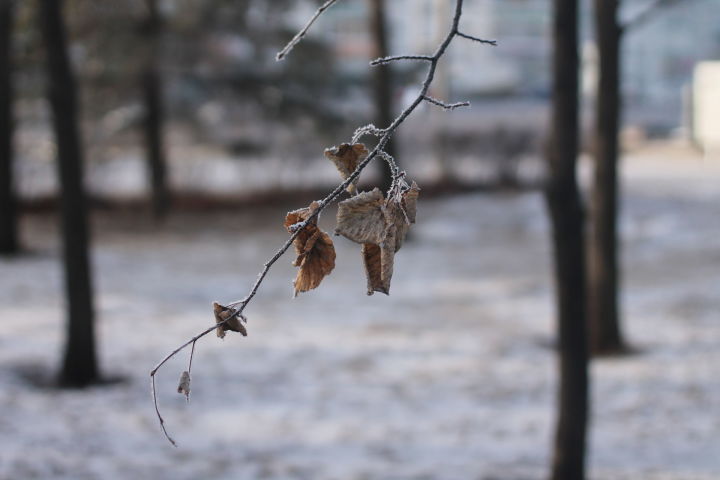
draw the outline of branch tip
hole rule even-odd
[[[470,107],[470,102],[466,101],[449,104],[429,96],[423,95],[423,100],[440,107],[446,110],[453,110],[457,108],[464,107]]]
[[[497,41],[495,40],[491,40],[483,39],[457,31],[456,34],[461,37],[467,39],[480,43],[489,45],[493,46],[497,46]]]

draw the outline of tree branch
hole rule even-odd
[[[305,36],[314,23],[322,14],[326,10],[332,6],[338,0],[327,0],[324,4],[320,6],[308,22],[290,41],[276,56],[276,61],[282,60]]]
[[[426,95],[422,98],[429,103],[439,106],[446,110],[453,110],[460,107],[469,107],[471,102],[466,101],[449,104],[434,98]]]
[[[374,60],[370,62],[370,66],[376,66],[385,64],[389,63],[393,61],[404,60],[432,61],[433,57],[425,55],[402,55],[398,56],[392,56],[380,58]]]
[[[192,345],[194,351],[196,341],[242,314],[246,307],[255,296],[271,267],[289,248],[301,232],[330,204],[334,201],[353,183],[372,160],[379,156],[394,165],[394,160],[383,150],[388,141],[398,128],[417,107],[421,102],[426,101],[450,109],[465,105],[465,103],[449,105],[429,97],[427,93],[432,82],[439,62],[455,36],[470,37],[459,33],[458,27],[462,12],[463,0],[456,0],[455,12],[449,32],[432,56],[402,56],[428,61],[429,67],[418,94],[412,103],[395,118],[387,128],[378,128],[373,125],[367,125],[356,130],[354,137],[359,137],[365,134],[372,134],[380,137],[376,146],[348,177],[323,199],[318,202],[318,207],[302,222],[298,223],[295,230],[286,241],[264,265],[250,291],[242,300],[231,303],[226,307],[233,311],[227,318],[207,328],[178,347],[163,358],[150,372],[152,393],[157,416],[164,434],[172,444],[177,445],[167,432],[158,406],[155,379],[157,373],[162,366],[186,347]],[[323,4],[305,26],[276,57],[281,60],[305,35],[310,27],[320,15],[337,0],[329,0]],[[395,171],[394,182],[401,181],[405,173]],[[488,40],[481,43],[490,43]]]
[[[457,32],[457,35],[466,39],[467,39],[484,44],[492,45],[493,46],[497,46],[497,41],[495,40],[489,40],[483,39],[460,32]]]

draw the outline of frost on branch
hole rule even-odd
[[[317,225],[317,215],[308,221],[311,215],[319,208],[318,202],[312,202],[310,206],[290,212],[286,216],[284,225],[290,234],[295,232],[301,223],[307,221],[307,225],[301,230],[293,242],[297,256],[292,265],[300,268],[294,281],[294,297],[300,292],[305,292],[316,288],[325,276],[329,275],[334,268],[336,255],[332,240],[328,234],[320,230]]]
[[[216,330],[218,338],[225,338],[225,331],[232,331],[241,333],[243,336],[247,336],[247,330],[241,321],[247,321],[243,315],[233,316],[234,312],[235,311],[214,301],[213,306],[213,310],[216,322],[218,326]]]
[[[334,147],[326,149],[324,154],[328,159],[332,161],[340,173],[343,180],[347,179],[356,169],[359,164],[366,158],[369,152],[363,143],[358,143],[354,144],[344,143],[338,147]],[[351,194],[355,194],[358,181],[357,178],[347,187],[347,191]]]
[[[420,190],[414,181],[411,187],[406,186],[404,191],[392,193],[385,199],[379,189],[363,193],[339,203],[335,233],[361,244],[367,280],[367,292],[370,296],[376,291],[389,294],[394,262],[394,255],[401,247],[411,223],[415,223],[417,199]]]

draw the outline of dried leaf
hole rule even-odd
[[[393,246],[396,253],[401,247],[409,230],[410,224],[415,223],[416,215],[416,206],[419,190],[417,185],[414,181],[411,188],[402,194],[399,201],[392,199],[388,201],[385,211],[385,217],[387,225],[386,238],[392,230],[394,239],[390,242]]]
[[[233,331],[241,333],[243,336],[247,336],[247,330],[241,321],[246,321],[245,317],[241,315],[235,316],[226,322],[225,320],[233,315],[235,311],[214,301],[213,306],[214,315],[217,323],[220,324],[216,330],[217,336],[224,339],[226,331]]]
[[[354,172],[357,167],[367,156],[369,152],[363,143],[353,144],[344,143],[337,147],[327,148],[324,153],[326,157],[333,162],[340,173],[341,177],[345,180]],[[346,188],[349,193],[354,194],[356,190],[358,179],[356,179]]]
[[[300,268],[293,283],[295,297],[300,292],[308,291],[317,287],[325,276],[329,275],[334,268],[336,255],[333,243],[329,235],[317,228],[317,217],[314,217],[298,235],[293,242],[297,256],[293,264]],[[309,207],[289,212],[286,217],[284,225],[289,232],[293,232],[295,227],[298,223],[306,221],[319,206],[317,202],[313,202]]]
[[[386,223],[383,213],[385,200],[381,191],[375,187],[374,191],[361,193],[356,196],[339,203],[337,217],[337,226],[334,234],[340,234],[357,243],[369,243],[380,244],[385,237]]]
[[[388,271],[387,254],[383,255],[383,249],[378,245],[370,243],[362,244],[362,252],[367,280],[367,294],[370,295],[377,291],[382,293],[389,294],[389,290],[392,273],[392,256],[389,257],[390,262]],[[383,265],[383,257],[385,257],[386,263]]]
[[[394,254],[401,248],[411,223],[415,223],[416,213],[416,205],[419,192],[417,185],[413,182],[412,187],[400,196],[378,201],[378,195],[383,195],[378,191],[364,193],[341,203],[338,213],[338,228],[335,232],[342,234],[348,238],[363,244],[362,249],[369,296],[376,292],[389,293],[394,264]]]
[[[419,195],[420,188],[418,187],[417,183],[413,181],[411,186],[409,190],[403,194],[402,199],[402,204],[408,219],[411,223],[415,223],[416,219],[416,211],[417,199]]]
[[[191,379],[189,371],[183,371],[180,377],[179,383],[177,388],[177,392],[186,396],[187,401],[189,401]]]

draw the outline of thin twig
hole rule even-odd
[[[428,57],[429,67],[419,93],[412,103],[396,117],[388,127],[380,129],[371,124],[356,130],[354,137],[370,134],[380,136],[378,143],[367,156],[346,179],[324,198],[318,202],[318,206],[304,221],[299,223],[294,231],[287,240],[264,265],[251,289],[245,298],[228,306],[235,311],[225,319],[207,328],[178,347],[163,358],[150,372],[152,391],[156,412],[165,435],[172,444],[176,445],[174,441],[167,433],[158,407],[155,380],[156,373],[164,364],[187,346],[192,345],[191,360],[196,343],[199,339],[243,313],[246,307],[255,296],[271,267],[289,248],[297,237],[324,209],[341,195],[350,184],[354,182],[371,161],[378,156],[390,161],[384,149],[387,143],[396,130],[417,107],[422,101],[430,101],[427,93],[435,75],[438,63],[455,36],[463,36],[458,31],[459,22],[462,15],[463,0],[456,0],[455,12],[449,32],[432,56]],[[322,5],[304,28],[278,55],[278,60],[286,55],[302,38],[319,15],[337,0],[331,0]],[[394,183],[403,181],[404,172],[394,171]],[[437,101],[442,107],[443,102]]]
[[[449,104],[429,96],[425,95],[422,99],[430,103],[441,107],[446,110],[453,110],[457,108],[464,107],[469,107],[471,102],[466,101]]]
[[[192,365],[196,343],[197,342],[193,342],[192,345],[191,350],[188,367],[188,374],[190,374],[191,373]]]
[[[165,436],[173,446],[177,447],[175,440],[169,435],[166,429],[164,420],[160,412],[158,405],[156,389],[155,382],[155,375],[151,373],[151,387],[154,405],[155,410],[161,426],[163,432]]]
[[[386,133],[386,129],[382,129],[378,128],[373,124],[369,124],[364,126],[357,128],[353,135],[351,142],[353,144],[357,143],[364,135],[372,135],[378,137],[382,136]]]
[[[371,61],[370,64],[372,66],[376,66],[385,64],[389,63],[393,61],[405,60],[428,61],[433,61],[433,57],[425,55],[401,55],[399,56],[391,56],[379,58]]]
[[[483,39],[470,35],[461,32],[457,32],[457,35],[464,38],[477,42],[484,44],[495,46],[497,46],[497,41],[495,40],[491,40]]]
[[[327,0],[323,5],[319,7],[315,13],[307,23],[290,41],[276,56],[276,61],[280,61],[302,40],[316,20],[320,17],[324,11],[331,7],[337,0]]]

